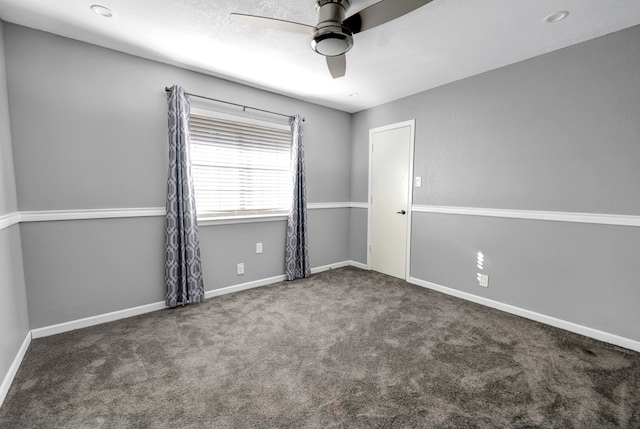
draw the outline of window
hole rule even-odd
[[[291,202],[291,185],[290,162],[291,134],[289,126],[253,120],[196,109],[192,109],[190,119],[192,173],[194,181],[196,204],[199,217],[255,215],[268,214],[284,214],[288,212]]]

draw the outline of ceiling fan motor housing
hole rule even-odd
[[[343,54],[350,50],[353,45],[353,40],[352,33],[347,27],[342,24],[344,20],[346,12],[349,6],[349,0],[316,0],[316,6],[318,17],[318,22],[313,33],[311,44],[313,50],[318,53],[325,56],[338,56]]]

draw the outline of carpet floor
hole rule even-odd
[[[316,274],[307,279],[267,286],[210,299],[201,304],[156,312],[62,334],[33,340],[0,412],[1,429],[56,428],[426,428],[640,428],[640,354],[416,286],[382,274],[347,267]]]

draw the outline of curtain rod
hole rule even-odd
[[[249,109],[254,110],[266,113],[272,114],[289,118],[294,118],[294,116],[271,111],[244,105],[212,98],[191,93],[185,92],[186,95],[190,96],[222,103],[231,105],[244,108],[242,110]],[[168,92],[172,89],[168,87],[165,87],[165,91]],[[304,117],[303,120],[304,123]]]

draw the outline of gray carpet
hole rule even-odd
[[[640,428],[640,354],[563,331],[405,283],[382,274],[348,268],[319,273],[306,280],[273,285],[211,299],[202,304],[161,311],[33,341],[0,412],[0,428],[14,428],[516,428]]]

